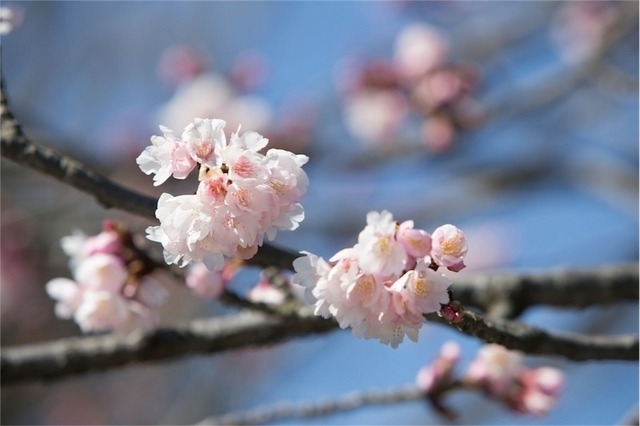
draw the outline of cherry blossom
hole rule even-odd
[[[476,358],[471,364],[467,372],[466,377],[473,382],[481,384],[489,389],[493,394],[501,394],[508,388],[511,383],[523,371],[522,360],[522,354],[516,351],[511,351],[500,345],[496,344],[488,344],[481,348]]]
[[[453,378],[453,370],[460,359],[461,355],[461,348],[455,341],[447,341],[441,348],[437,358],[430,364],[423,366],[417,373],[415,381],[419,389],[426,393],[433,391],[445,381],[451,381]]]
[[[550,367],[544,366],[531,370],[525,371],[521,378],[522,389],[518,395],[515,406],[521,411],[539,415],[543,415],[549,412],[555,405],[564,385],[564,375],[560,370]]]
[[[409,79],[415,79],[420,77],[424,74],[442,65],[447,58],[449,48],[445,39],[438,29],[429,25],[422,23],[416,23],[408,26],[403,29],[398,36],[395,42],[395,62],[400,74]]]
[[[464,258],[467,252],[467,245],[466,238],[463,232],[453,225],[447,224],[437,228],[432,235],[432,246],[431,255],[433,259],[438,265],[446,267],[452,271],[457,272],[464,268]]]
[[[491,395],[501,398],[513,409],[522,412],[540,415],[545,414],[554,406],[561,392],[564,382],[564,373],[552,367],[541,367],[534,369],[526,368],[523,364],[523,354],[517,351],[511,351],[498,344],[489,344],[481,348],[476,359],[471,363],[464,379],[466,383],[482,388]]]
[[[306,300],[314,306],[314,313],[325,318],[334,317],[341,328],[351,328],[354,336],[376,339],[395,348],[402,342],[405,336],[414,341],[418,340],[418,333],[424,322],[424,314],[438,311],[451,300],[447,291],[452,282],[437,271],[438,265],[432,262],[433,249],[430,236],[425,230],[415,229],[412,220],[398,224],[389,211],[367,213],[367,224],[359,235],[355,246],[341,250],[328,260],[307,252],[293,262],[295,272],[291,281],[306,288]],[[461,260],[465,253],[460,253]]]
[[[58,317],[65,319],[73,319],[84,332],[125,331],[140,327],[151,328],[157,324],[157,309],[163,304],[166,297],[166,290],[140,266],[145,260],[136,257],[129,235],[122,229],[106,220],[102,233],[94,236],[88,236],[78,230],[60,241],[64,250],[71,258],[70,265],[73,279],[63,278],[54,278],[45,285],[47,294],[56,301],[55,312]]]
[[[417,386],[438,408],[443,415],[453,418],[456,414],[445,407],[441,399],[446,393],[456,389],[480,390],[487,396],[506,405],[509,409],[522,413],[541,415],[548,413],[556,403],[562,391],[565,378],[560,370],[547,366],[530,369],[523,365],[523,353],[509,350],[500,345],[490,344],[483,346],[464,374],[460,377],[456,376],[454,370],[461,357],[461,348],[457,343],[450,341],[444,344],[435,360],[418,371],[415,380]]]
[[[141,170],[148,175],[154,173],[154,186],[158,186],[163,183],[171,176],[178,179],[185,179],[194,168],[196,163],[188,149],[187,145],[176,137],[171,130],[163,126],[159,126],[164,136],[152,136],[151,140],[152,144],[145,149],[136,160]]]
[[[196,263],[191,263],[186,271],[186,285],[198,295],[207,298],[218,298],[224,291],[228,283],[236,273],[240,266],[239,262],[225,262],[222,269],[213,271],[206,267],[203,263],[198,262]]]
[[[204,119],[196,118],[174,142],[183,147],[195,164],[199,164],[198,185],[195,194],[174,196],[167,193],[161,194],[156,212],[160,225],[147,228],[147,238],[163,245],[165,262],[183,267],[194,261],[202,262],[211,270],[221,270],[226,258],[249,259],[255,254],[265,238],[274,239],[278,230],[295,230],[304,218],[304,210],[300,201],[308,186],[308,179],[301,167],[308,161],[308,157],[277,149],[269,149],[264,155],[260,151],[268,145],[268,140],[256,132],[248,131],[241,134],[239,130],[227,138],[224,132],[225,121],[217,119]],[[137,159],[143,172],[156,173],[155,181],[164,181],[176,159],[171,156],[179,151],[175,150],[161,160],[146,153],[148,148]],[[162,179],[157,179],[158,174],[162,174]]]

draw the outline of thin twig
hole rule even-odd
[[[393,404],[418,400],[425,397],[424,393],[415,386],[406,386],[406,387],[381,391],[359,392],[341,396],[325,401],[307,404],[288,402],[280,402],[273,405],[266,406],[243,412],[231,413],[217,417],[207,418],[196,424],[201,425],[252,425],[265,423],[288,418],[304,418],[324,416],[339,412],[357,409],[365,406]]]

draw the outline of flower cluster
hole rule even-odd
[[[471,364],[464,379],[467,383],[478,386],[490,395],[501,399],[511,408],[520,412],[541,415],[545,414],[553,408],[561,392],[564,382],[564,375],[557,369],[545,366],[532,369],[527,368],[522,365],[522,353],[515,351],[510,351],[500,345],[494,344],[489,344],[481,348],[476,359]]]
[[[358,236],[358,242],[354,247],[341,250],[330,259],[330,263],[315,255],[308,253],[294,261],[295,274],[291,281],[306,288],[308,302],[315,304],[315,314],[326,318],[335,316],[341,328],[351,327],[355,336],[369,338],[375,338],[395,348],[403,341],[405,334],[413,341],[417,341],[418,333],[424,321],[423,314],[439,311],[442,305],[449,302],[448,289],[451,283],[449,279],[437,272],[439,266],[458,271],[464,267],[463,259],[467,251],[465,235],[453,225],[445,225],[436,229],[432,235],[421,229],[414,228],[413,220],[397,224],[389,211],[373,212],[367,214],[367,225]]]
[[[347,66],[343,86],[346,125],[351,133],[364,142],[376,145],[398,143],[404,136],[404,130],[411,127],[411,123],[417,122],[419,137],[430,151],[440,152],[451,147],[458,130],[473,127],[482,117],[481,106],[472,98],[472,93],[478,86],[478,73],[474,65],[467,63],[451,63],[448,42],[439,30],[425,23],[417,23],[406,26],[397,36],[392,57]]]
[[[165,262],[184,266],[193,261],[201,261],[211,270],[222,269],[225,256],[245,259],[252,258],[265,238],[273,239],[278,229],[295,230],[304,218],[304,210],[299,202],[308,185],[308,179],[301,167],[309,158],[279,149],[269,149],[265,154],[259,153],[269,141],[256,132],[233,133],[228,141],[224,132],[226,122],[220,119],[198,119],[186,126],[180,138],[167,128],[160,126],[164,136],[151,137],[152,145],[147,147],[136,160],[144,174],[154,174],[154,185],[160,185],[171,176],[178,179],[185,179],[195,167],[199,165],[199,185],[195,194],[175,196],[165,193],[160,196],[156,213],[161,225],[147,228],[148,239],[163,244]]]
[[[503,403],[509,408],[518,412],[540,415],[546,414],[552,409],[560,395],[564,382],[564,374],[555,368],[545,366],[532,369],[524,367],[522,353],[515,351],[511,351],[500,345],[490,344],[483,346],[462,377],[456,379],[454,370],[460,358],[461,348],[454,342],[446,342],[436,360],[421,368],[416,377],[417,387],[437,402],[447,392],[456,388],[479,389],[491,397]]]
[[[46,285],[46,290],[49,296],[57,301],[55,312],[58,317],[66,319],[73,318],[84,332],[115,331],[126,331],[136,327],[151,328],[157,323],[156,309],[163,303],[166,296],[166,290],[148,274],[152,268],[144,264],[145,260],[138,257],[139,252],[133,247],[129,234],[119,226],[106,221],[100,234],[89,237],[79,231],[62,239],[61,244],[66,254],[70,256],[70,267],[74,279],[56,278],[49,281]]]

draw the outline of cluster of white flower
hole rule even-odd
[[[455,379],[454,370],[461,357],[461,348],[457,343],[450,341],[444,344],[437,358],[431,363],[421,368],[416,377],[416,385],[424,392],[433,396],[453,386],[456,382],[467,388],[483,390],[486,394],[506,404],[510,409],[523,413],[543,415],[551,410],[561,394],[564,383],[564,375],[560,370],[546,366],[530,369],[523,366],[523,353],[516,351],[511,351],[498,344],[488,344],[482,347],[462,377]]]
[[[308,161],[308,157],[277,149],[270,149],[264,154],[259,153],[269,141],[256,132],[233,133],[228,142],[224,132],[226,121],[215,119],[197,119],[186,127],[180,138],[161,125],[163,135],[151,137],[152,145],[147,147],[136,160],[144,174],[154,173],[154,185],[159,185],[171,177],[183,179],[199,164],[199,185],[194,195],[173,196],[167,193],[161,194],[156,213],[161,225],[147,228],[148,238],[163,244],[165,262],[184,266],[193,261],[201,261],[211,270],[222,269],[225,256],[247,259],[254,255],[266,236],[273,240],[278,229],[295,230],[304,218],[304,210],[299,202],[308,185],[308,179],[301,167]]]
[[[166,297],[166,290],[155,280],[135,267],[130,268],[133,259],[128,258],[126,245],[123,241],[122,234],[108,221],[100,234],[89,237],[79,231],[62,239],[61,244],[66,254],[70,256],[70,266],[74,280],[66,278],[55,278],[46,283],[46,290],[49,296],[57,301],[55,311],[57,316],[64,319],[73,318],[84,332],[115,331],[127,331],[138,327],[151,328],[156,325],[157,319],[156,310],[163,302]]]
[[[424,321],[423,314],[439,311],[442,305],[449,302],[448,289],[451,283],[449,279],[436,271],[440,265],[456,272],[464,267],[463,259],[467,251],[465,235],[453,225],[445,225],[436,229],[432,236],[423,230],[414,228],[413,220],[398,224],[388,211],[367,213],[367,226],[359,233],[358,243],[353,247],[342,250],[331,258],[329,263],[323,259],[310,253],[294,261],[295,274],[291,281],[306,287],[309,302],[315,304],[315,314],[326,318],[335,317],[341,328],[351,327],[355,336],[369,338],[375,338],[395,348],[402,342],[405,334],[413,341],[417,341],[418,332]]]

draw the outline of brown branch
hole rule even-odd
[[[36,380],[57,378],[94,371],[108,370],[136,362],[145,362],[172,359],[195,354],[211,354],[240,348],[261,346],[278,343],[294,337],[338,329],[336,322],[309,315],[308,309],[298,314],[266,316],[259,314],[240,314],[229,317],[197,320],[187,325],[169,329],[161,329],[147,333],[137,332],[127,335],[106,335],[65,339],[51,342],[0,349],[0,376],[2,386]],[[559,356],[578,361],[589,360],[638,360],[638,336],[606,336],[552,333],[514,321],[491,321],[476,313],[465,312],[461,322],[455,325],[462,332],[479,338],[488,343],[499,343],[510,349],[519,350],[529,354]],[[434,314],[428,319],[444,322]]]
[[[477,337],[487,343],[496,343],[504,346],[509,349],[518,350],[530,355],[558,355],[574,361],[597,360],[616,360],[637,361],[640,355],[638,335],[623,335],[613,336],[560,333],[550,332],[515,321],[499,320],[493,320],[486,318],[479,314],[468,311],[464,313],[461,323],[454,324],[456,328],[463,333]]]
[[[266,406],[243,412],[231,413],[216,417],[211,417],[203,420],[197,425],[252,425],[261,424],[287,418],[304,418],[324,416],[339,412],[357,409],[369,405],[385,405],[413,401],[425,398],[424,392],[414,386],[406,386],[406,387],[381,391],[371,391],[354,393],[337,397],[331,400],[306,404],[280,402],[273,405]]]

